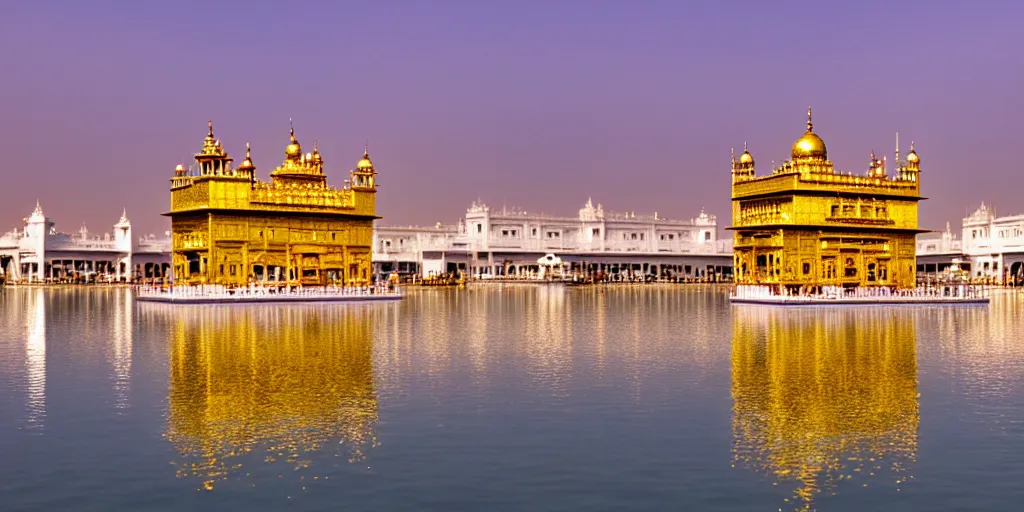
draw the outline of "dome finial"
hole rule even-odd
[[[208,130],[209,128],[208,135],[211,138],[215,137],[214,136],[212,122],[212,120],[208,120]]]
[[[808,132],[812,132],[813,128],[812,119],[812,110],[811,106],[809,106],[807,112],[807,130]]]
[[[915,142],[912,140],[910,147],[910,151],[915,151]]]
[[[364,142],[364,157],[368,156],[368,137],[367,137]]]
[[[745,152],[749,151],[748,150],[748,146],[746,141],[744,141],[744,147],[743,145],[744,151]]]
[[[289,119],[291,141],[294,143],[296,140],[294,134],[294,130],[293,121],[291,117]]]
[[[246,142],[246,159],[250,159],[251,157],[251,147],[249,142]]]

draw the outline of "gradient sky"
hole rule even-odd
[[[319,139],[330,183],[340,187],[359,156],[366,137],[379,174],[378,212],[387,224],[454,223],[473,200],[573,216],[589,195],[609,208],[689,219],[703,207],[729,225],[729,150],[748,141],[760,175],[785,158],[804,129],[806,106],[814,105],[815,126],[839,169],[861,173],[871,150],[892,156],[897,130],[906,151],[912,138],[922,159],[921,227],[939,229],[985,200],[1003,214],[1023,212],[1020,147],[1024,116],[1023,1],[938,2],[572,1],[138,2],[36,0],[4,3],[0,17],[0,230],[17,227],[38,200],[62,230],[74,232],[83,221],[95,232],[108,231],[125,206],[137,233],[168,230],[169,181],[174,167],[199,149],[209,118],[228,151],[240,162],[248,140],[261,177],[282,160],[290,116],[304,149]]]

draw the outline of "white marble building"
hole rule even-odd
[[[928,273],[940,271],[954,259],[962,261],[962,266],[974,278],[981,278],[1004,282],[1024,279],[1024,214],[998,217],[993,208],[983,203],[977,210],[963,218],[960,233],[953,233],[947,224],[946,232],[919,235],[917,242],[918,271]]]
[[[493,209],[481,202],[474,202],[455,226],[438,224],[432,227],[408,227],[374,226],[374,262],[378,272],[396,271],[427,276],[459,271],[481,277],[520,275],[537,270],[539,258],[549,254],[556,254],[570,271],[698,277],[731,275],[732,257],[731,239],[719,240],[717,234],[717,218],[702,211],[696,218],[680,220],[667,219],[656,213],[649,215],[610,212],[588,200],[575,217],[554,216],[507,208]]]
[[[130,222],[125,212],[114,226],[112,232],[93,236],[84,225],[74,234],[58,232],[53,221],[44,215],[42,207],[38,203],[31,215],[24,219],[24,226],[0,236],[0,272],[6,280],[21,282],[47,282],[77,278],[82,279],[112,281],[133,281],[143,278],[170,278],[170,238],[167,232],[162,239],[152,235],[138,238],[133,236]]]

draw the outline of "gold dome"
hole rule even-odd
[[[753,164],[754,160],[747,148],[746,141],[744,144],[744,150],[739,159],[739,164]]]
[[[827,156],[827,152],[825,144],[821,138],[813,132],[813,126],[811,118],[811,109],[809,106],[808,111],[807,132],[795,142],[792,148],[792,155],[793,159],[812,157],[825,159]]]
[[[911,143],[911,148],[906,158],[907,162],[910,163],[919,164],[920,159],[916,152],[914,148],[914,142]]]
[[[322,164],[322,157],[319,151],[318,146],[318,141],[314,140],[314,146],[312,154],[312,161],[316,164]]]
[[[245,158],[239,167],[239,170],[251,170],[256,169],[254,165],[251,158],[250,145],[248,142],[246,145],[246,153]]]
[[[362,158],[358,161],[356,166],[357,170],[364,171],[368,171],[373,170],[373,165],[368,155],[368,149],[364,149],[364,153]]]
[[[286,148],[286,157],[290,159],[298,159],[302,157],[302,152],[301,147],[294,134],[294,130],[293,126],[290,130],[290,142]]]

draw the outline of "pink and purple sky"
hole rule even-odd
[[[367,139],[379,174],[378,212],[387,224],[453,223],[473,200],[572,215],[590,195],[608,208],[689,219],[703,207],[729,225],[729,151],[748,142],[760,174],[784,159],[804,129],[806,107],[813,105],[815,126],[839,169],[861,173],[872,150],[892,158],[897,130],[906,151],[914,139],[923,163],[921,227],[939,230],[985,200],[1005,215],[1024,211],[1020,190],[1024,165],[1016,154],[1024,134],[1023,1],[944,2],[574,1],[189,2],[39,1],[5,4],[0,19],[0,230],[17,227],[38,200],[62,230],[74,232],[83,221],[95,232],[108,231],[125,206],[138,234],[165,231],[172,169],[199,149],[209,118],[228,151],[240,162],[248,140],[261,177],[282,160],[290,117],[305,149],[318,138],[331,184],[341,187]]]

